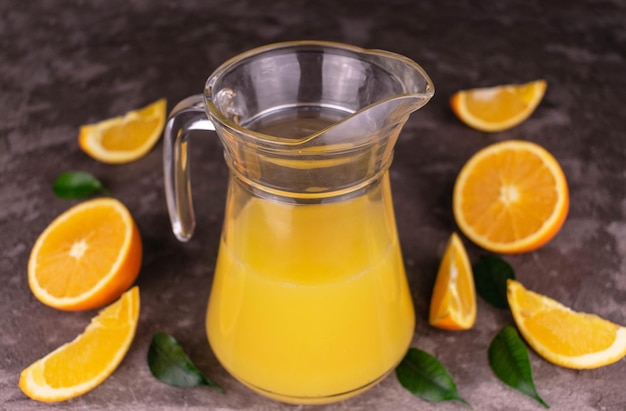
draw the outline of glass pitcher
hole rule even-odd
[[[353,396],[376,384],[400,362],[413,338],[415,318],[396,229],[388,173],[395,142],[410,113],[427,103],[434,93],[432,82],[421,67],[407,58],[389,52],[366,50],[338,43],[303,41],[274,44],[249,51],[224,63],[208,78],[203,95],[191,96],[174,107],[165,129],[164,162],[166,198],[173,229],[178,239],[185,242],[192,236],[195,223],[191,200],[188,157],[188,135],[190,130],[215,130],[223,145],[225,160],[230,170],[223,227],[206,319],[209,344],[219,361],[236,379],[257,392],[280,401],[303,404],[328,403]]]

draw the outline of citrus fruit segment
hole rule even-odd
[[[479,88],[458,91],[451,97],[450,104],[453,111],[459,119],[469,126],[475,129],[488,132],[496,132],[511,128],[519,124],[525,120],[532,114],[543,98],[547,85],[546,80],[538,80],[522,84],[510,84],[491,87]]]
[[[437,274],[430,306],[429,322],[432,326],[450,330],[463,330],[471,328],[475,322],[477,312],[474,282],[471,266],[465,249],[457,234],[453,233],[449,240]]]
[[[130,347],[135,334],[139,313],[140,300],[138,287],[135,286],[121,296],[119,300],[102,310],[76,339],[61,346],[49,354],[33,363],[20,374],[19,387],[26,395],[35,400],[46,402],[57,402],[76,397],[93,389],[111,375],[124,358]]]
[[[139,273],[142,257],[142,244],[138,230],[129,211],[120,201],[110,198],[97,198],[79,204],[69,209],[56,218],[43,232],[36,241],[30,255],[28,265],[28,275],[30,288],[37,299],[52,307],[65,310],[93,309],[109,303],[117,298],[132,285]]]
[[[534,143],[514,140],[493,144],[481,150],[468,160],[457,177],[453,192],[453,213],[458,226],[469,239],[486,250],[499,253],[519,253],[533,250],[545,244],[559,231],[567,216],[569,205],[569,194],[566,178],[556,159],[545,149]]]
[[[508,299],[514,319],[518,328],[530,346],[540,355],[549,362],[565,367],[577,369],[584,369],[595,368],[616,362],[626,355],[626,328],[591,314],[576,312],[554,300],[526,289],[518,282],[514,280],[508,280],[507,287]]]
[[[130,111],[123,116],[116,117],[92,124],[81,126],[79,133],[79,146],[91,157],[102,162],[114,164],[127,163],[139,159],[148,153],[157,142],[162,132],[166,116],[166,99],[161,99],[141,109]]]

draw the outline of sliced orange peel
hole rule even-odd
[[[430,306],[429,319],[429,324],[435,327],[450,330],[465,330],[470,328],[475,324],[477,310],[473,275],[471,266],[465,249],[457,234],[453,233],[449,240],[438,270]]]
[[[82,334],[72,341],[63,345],[24,369],[20,376],[19,387],[26,395],[32,399],[44,402],[59,402],[79,396],[95,388],[111,375],[123,360],[133,341],[138,321],[140,301],[139,288],[135,286],[122,295],[120,299],[102,310],[91,321]]]
[[[123,116],[111,118],[97,123],[81,126],[78,139],[80,147],[90,156],[99,161],[111,164],[121,164],[134,161],[146,155],[154,146],[160,138],[166,120],[166,99],[160,99],[139,110],[130,111]]]
[[[589,369],[596,368],[617,362],[626,355],[626,328],[595,315],[586,313],[576,312],[556,301],[545,296],[528,290],[521,284],[514,280],[508,280],[507,287],[508,300],[516,324],[521,334],[532,348],[546,360],[559,366],[576,369]]]
[[[460,120],[470,127],[484,132],[496,132],[506,130],[518,125],[527,119],[535,110],[543,98],[548,84],[545,80],[537,80],[523,84],[510,84],[491,87],[477,88],[458,91],[451,97],[450,104],[453,111]]]

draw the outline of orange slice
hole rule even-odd
[[[33,363],[22,372],[19,381],[19,386],[26,395],[35,400],[46,402],[57,402],[76,397],[93,389],[111,375],[124,358],[132,343],[138,321],[140,300],[138,287],[133,287],[117,301],[101,311],[78,337],[71,342],[61,346],[49,354]]]
[[[157,142],[163,130],[166,116],[166,99],[161,99],[141,109],[131,111],[122,116],[116,117],[93,124],[81,126],[79,134],[79,146],[91,157],[102,162],[114,164],[127,163],[139,159],[148,153]]]
[[[120,201],[110,198],[97,198],[74,206],[56,218],[43,232],[36,241],[29,258],[28,267],[29,286],[38,300],[52,307],[65,310],[76,310],[97,308],[109,303],[117,298],[132,285],[139,273],[142,256],[142,245],[138,230],[129,211]]]
[[[549,362],[565,367],[577,369],[584,369],[595,368],[616,362],[626,355],[626,328],[591,314],[576,312],[554,300],[547,297],[525,289],[518,281],[508,280],[507,286],[508,300],[516,325],[530,346],[540,355]]]
[[[465,235],[476,244],[490,251],[500,253],[519,253],[533,250],[545,244],[559,231],[567,216],[569,205],[569,196],[567,183],[563,171],[555,158],[541,146],[530,142],[511,140],[490,145],[472,156],[462,169],[457,177],[453,192],[453,210],[456,222]]]
[[[477,311],[474,282],[471,266],[465,249],[457,234],[453,233],[450,238],[438,270],[430,306],[429,322],[432,326],[450,330],[465,330],[471,328],[475,323]]]
[[[495,132],[512,128],[527,119],[534,111],[544,96],[547,85],[546,80],[537,80],[524,84],[512,84],[481,88],[477,88],[459,91],[452,96],[450,103],[453,111],[459,119],[469,126],[475,129],[488,132]]]

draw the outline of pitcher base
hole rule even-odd
[[[385,378],[391,372],[388,372],[379,378],[361,387],[346,392],[322,396],[305,397],[297,396],[291,396],[273,392],[264,389],[250,384],[234,375],[233,376],[241,383],[253,391],[271,399],[290,404],[305,405],[319,405],[337,402],[353,397],[364,392],[373,387]]]

